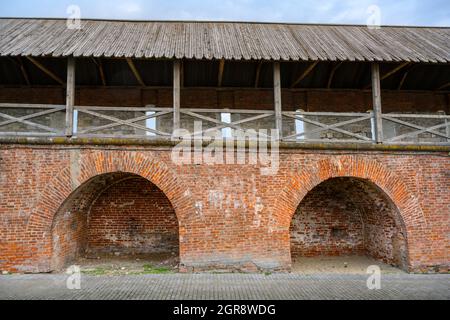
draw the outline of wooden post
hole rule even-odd
[[[174,111],[173,118],[173,132],[174,132],[180,129],[180,115],[181,99],[180,94],[181,96],[181,63],[179,60],[175,60],[173,66],[173,113]]]
[[[282,127],[282,103],[281,80],[281,76],[280,63],[275,61],[273,70],[274,76],[274,101],[275,111],[276,129],[278,130],[279,134],[279,135],[280,140],[283,134]]]
[[[73,116],[74,112],[73,108],[75,103],[75,60],[73,57],[69,57],[67,61],[67,73],[66,96],[66,137],[72,137],[74,132],[73,123]]]
[[[379,65],[378,63],[372,63],[372,84],[373,106],[374,111],[375,133],[375,141],[379,144],[383,143],[383,135],[382,116],[381,93],[381,85]]]

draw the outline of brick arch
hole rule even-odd
[[[409,253],[409,268],[419,264],[420,255],[426,248],[426,237],[427,223],[418,200],[409,190],[402,178],[377,161],[357,156],[341,156],[319,160],[314,167],[295,172],[279,195],[274,205],[273,217],[276,224],[281,227],[280,231],[289,233],[289,228],[294,215],[301,202],[309,192],[322,183],[332,178],[345,177],[362,179],[370,182],[383,192],[392,203],[398,211],[400,220],[403,224],[406,233]]]
[[[69,166],[62,170],[50,181],[41,193],[29,220],[26,234],[31,239],[41,239],[41,242],[30,246],[30,258],[35,261],[37,272],[44,272],[49,271],[52,252],[52,237],[51,232],[54,218],[59,209],[74,192],[96,177],[113,173],[127,173],[143,177],[152,183],[164,193],[171,203],[179,222],[180,254],[182,260],[183,254],[182,241],[185,223],[189,216],[189,211],[194,208],[189,190],[169,168],[166,164],[151,157],[145,156],[137,152],[111,152],[104,151],[100,152],[93,152],[80,156],[79,167],[74,171]]]

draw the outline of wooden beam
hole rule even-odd
[[[437,89],[435,90],[439,91],[443,90],[449,87],[450,87],[450,82],[447,83],[441,86]]]
[[[406,71],[403,76],[401,80],[397,89],[400,90],[401,90],[409,74],[409,71]]]
[[[20,68],[21,72],[22,75],[27,85],[30,86],[31,84],[28,74],[24,66],[22,59],[19,57],[18,57],[15,59],[11,57],[6,57],[10,60]]]
[[[333,81],[334,76],[337,70],[342,66],[343,62],[341,62],[339,63],[333,67],[333,68],[330,74],[327,86],[327,89],[330,89]]]
[[[394,68],[393,69],[382,76],[380,78],[380,82],[388,78],[402,69],[407,66],[410,65],[410,62],[406,62]],[[363,89],[369,89],[372,85],[373,84],[370,84]]]
[[[218,80],[218,87],[220,87],[222,86],[223,76],[225,64],[225,60],[223,59],[221,60],[220,61],[219,67]]]
[[[75,60],[73,57],[69,57],[67,61],[67,74],[66,97],[66,136],[70,137],[73,136],[74,131],[73,124],[73,119],[75,100]]]
[[[126,60],[137,81],[142,87],[144,87],[146,86],[145,83],[142,78],[133,61],[131,58],[126,58]]]
[[[21,71],[21,73],[27,85],[30,86],[30,81],[22,60],[21,59],[20,57],[16,57],[16,59],[15,59],[12,57],[7,57],[7,58],[19,67]]]
[[[22,74],[27,84],[27,85],[31,85],[31,81],[30,81],[29,77],[22,60],[20,57],[17,57]]]
[[[263,61],[261,61],[258,65],[257,67],[255,81],[255,88],[258,88],[259,84],[260,75],[263,63]]]
[[[279,62],[275,62],[273,66],[274,88],[274,105],[275,111],[276,129],[278,129],[279,134],[279,138],[280,140],[283,134],[282,127],[282,103],[281,80],[281,69],[280,64]]]
[[[305,78],[312,72],[319,62],[320,61],[315,61],[303,72],[291,86],[291,88],[293,88],[295,87]]]
[[[382,81],[396,73],[402,69],[410,64],[410,62],[405,62],[393,69],[389,72],[382,76],[380,80]]]
[[[102,61],[100,59],[92,58],[93,62],[97,65],[99,73],[102,83],[103,86],[106,86],[106,80],[103,67]]]
[[[27,57],[29,56],[25,57],[30,61],[38,68],[46,74],[51,78],[60,84],[64,86],[65,84],[65,82],[59,77],[47,68],[42,64],[32,57]]]
[[[383,143],[383,139],[382,116],[381,93],[381,85],[379,65],[378,63],[372,63],[372,85],[373,105],[374,113],[375,139],[376,143],[380,144]]]
[[[173,120],[173,130],[175,133],[175,131],[180,129],[180,119],[181,97],[181,63],[179,60],[175,60],[173,64],[173,113],[174,111]]]

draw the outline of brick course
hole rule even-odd
[[[407,263],[408,270],[422,272],[433,271],[446,272],[449,265],[449,248],[448,243],[450,207],[450,162],[447,153],[436,153],[363,151],[347,152],[341,151],[281,150],[279,173],[274,176],[261,176],[258,165],[195,165],[175,166],[170,159],[170,149],[165,147],[36,146],[2,145],[0,149],[0,270],[26,272],[46,272],[55,268],[51,261],[55,251],[52,227],[58,223],[57,215],[72,196],[84,199],[91,194],[96,194],[112,181],[98,182],[97,177],[105,175],[106,179],[125,173],[137,175],[148,180],[162,191],[170,202],[178,220],[180,257],[183,271],[201,270],[222,267],[246,270],[289,270],[291,265],[291,252],[290,228],[297,208],[310,191],[331,178],[354,177],[374,186],[396,208],[395,225],[402,224],[406,233]],[[83,230],[82,226],[76,225],[70,219],[60,225],[64,229]],[[392,241],[391,246],[403,247],[401,243]],[[383,252],[383,248],[374,248],[373,252]],[[395,253],[388,245],[385,250]],[[365,197],[376,203],[376,199]],[[382,230],[393,230],[388,226]],[[67,247],[66,252],[74,249]]]

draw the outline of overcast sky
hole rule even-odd
[[[1,0],[0,16],[7,17],[67,17],[67,9],[69,5],[78,5],[81,10],[82,18],[131,19],[156,20],[213,20],[246,21],[291,22],[316,23],[366,24],[371,15],[367,9],[373,5],[378,5],[381,15],[381,25],[409,25],[450,26],[450,0],[329,0],[325,1],[315,0]]]

